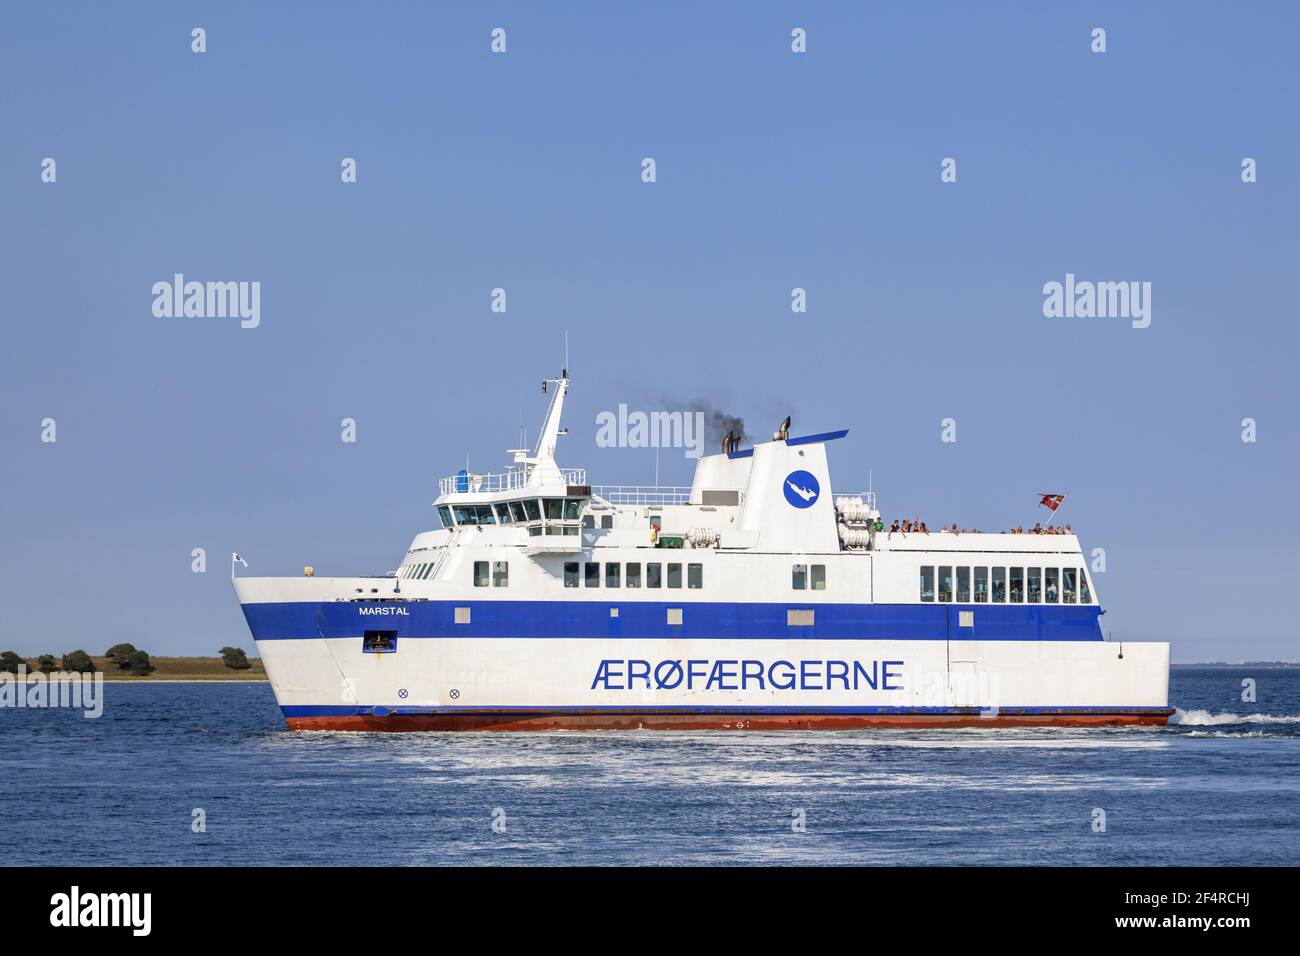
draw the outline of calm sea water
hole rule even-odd
[[[1300,864],[1300,668],[1174,669],[1171,696],[1182,721],[1169,728],[734,733],[344,734],[287,732],[268,685],[202,684],[107,685],[104,717],[86,721],[79,712],[0,710],[0,836],[5,864],[611,864],[615,863],[1124,864]],[[1257,681],[1258,703],[1241,702],[1242,678]],[[1106,833],[1093,833],[1094,808],[1105,810]],[[191,832],[196,807],[206,814],[206,833]],[[492,829],[496,809],[504,814],[504,833]],[[791,824],[800,809],[807,829],[796,833]]]

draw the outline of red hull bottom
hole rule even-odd
[[[602,713],[582,714],[513,714],[493,713],[473,714],[286,717],[289,729],[299,731],[408,732],[473,731],[625,730],[840,730],[870,728],[911,728],[916,729],[1067,726],[1164,726],[1173,710],[1168,713],[1117,714],[1011,714],[988,717],[957,714],[880,715],[669,714]]]

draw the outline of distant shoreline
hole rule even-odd
[[[141,676],[129,673],[119,667],[106,657],[92,655],[91,660],[95,667],[94,673],[102,673],[105,683],[186,683],[201,682],[224,683],[266,683],[269,679],[260,658],[248,657],[249,668],[241,670],[226,667],[222,657],[176,657],[158,656],[149,658],[154,669],[150,674]],[[29,679],[37,673],[38,659],[30,658],[26,661]],[[57,668],[48,673],[52,675],[67,673]]]
[[[119,678],[105,674],[105,683],[144,684],[172,684],[205,683],[238,684],[264,684],[269,683],[269,678],[236,678],[232,679],[218,678],[170,678],[154,679],[150,677],[135,678],[131,677]]]
[[[1170,667],[1193,668],[1235,668],[1244,667],[1267,668],[1295,668],[1300,667],[1300,662],[1254,661],[1244,661],[1234,663],[1222,662],[1171,663]]]

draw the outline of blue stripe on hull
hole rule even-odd
[[[366,630],[396,630],[400,638],[593,639],[923,640],[1044,641],[1101,641],[1098,605],[887,604],[783,604],[615,601],[493,601],[426,601],[250,603],[242,606],[251,632],[256,641],[356,637]],[[815,608],[814,626],[787,626],[787,609]],[[666,625],[666,608],[682,607],[683,625]],[[471,608],[471,624],[454,624],[455,607]],[[974,611],[974,627],[959,627],[959,610]],[[406,614],[386,613],[385,608],[402,609]],[[619,608],[619,617],[610,617],[610,607]]]

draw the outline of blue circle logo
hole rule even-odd
[[[809,472],[804,470],[796,470],[788,475],[784,482],[783,487],[785,498],[793,507],[801,509],[810,507],[817,502],[820,492],[820,487],[817,478]]]

